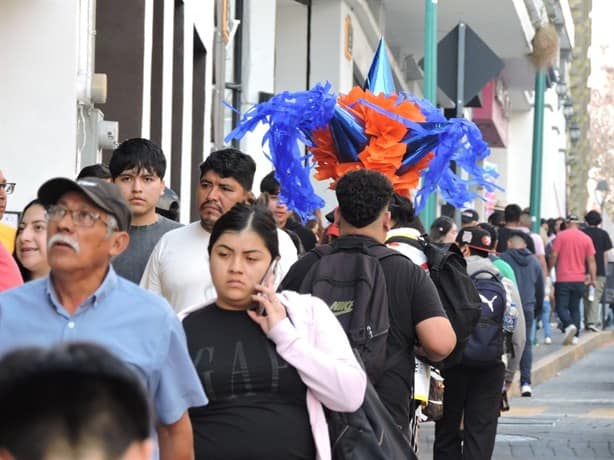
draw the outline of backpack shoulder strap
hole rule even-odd
[[[491,272],[487,270],[479,270],[471,274],[471,278],[475,280],[478,276],[479,275],[485,274],[489,275],[490,279],[496,279],[497,281],[501,281],[500,276]]]

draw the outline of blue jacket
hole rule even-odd
[[[524,311],[533,311],[536,315],[540,313],[543,307],[544,293],[544,282],[543,273],[540,265],[536,258],[527,248],[521,249],[509,249],[499,255],[513,268],[521,298]]]

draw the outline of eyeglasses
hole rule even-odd
[[[14,191],[16,184],[17,183],[10,183],[6,182],[4,183],[0,183],[0,189],[4,190],[6,194],[12,194]]]
[[[102,217],[98,214],[83,210],[70,210],[64,207],[55,205],[50,205],[47,210],[47,220],[59,222],[68,214],[70,214],[73,221],[77,226],[86,227],[90,227],[94,226],[96,222],[100,220],[103,224],[107,225],[106,221],[102,220]]]

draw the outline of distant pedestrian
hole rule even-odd
[[[584,321],[586,329],[595,332],[599,331],[598,325],[599,321],[599,307],[605,286],[606,280],[606,269],[608,261],[608,253],[613,247],[612,242],[608,233],[600,227],[602,220],[601,214],[598,211],[592,210],[585,215],[585,221],[588,226],[582,230],[591,238],[595,249],[596,277],[593,298],[589,298],[587,289],[584,296]]]
[[[127,249],[113,260],[113,266],[119,275],[135,283],[139,284],[151,253],[159,240],[168,231],[181,227],[179,223],[162,216],[156,212],[156,206],[165,189],[164,178],[166,170],[166,159],[160,147],[147,139],[135,138],[124,141],[113,151],[109,166],[113,183],[118,186],[123,196],[130,205],[132,213],[129,230],[130,240]]]
[[[434,220],[430,228],[429,237],[430,241],[439,245],[447,245],[455,243],[458,233],[458,229],[455,222],[449,217],[445,216],[441,216]]]
[[[112,176],[108,166],[103,163],[98,163],[83,167],[77,176],[76,181],[88,177],[93,177],[102,179],[108,182],[112,182]]]
[[[512,266],[518,284],[525,321],[525,334],[529,339],[532,335],[534,319],[541,317],[544,297],[544,279],[542,269],[535,258],[526,247],[526,243],[519,231],[517,234],[512,234],[508,241],[508,249],[499,256]],[[532,360],[532,340],[526,340],[520,363],[520,369],[521,373],[520,380],[522,396],[528,397],[532,396],[531,380]]]
[[[461,213],[461,228],[468,227],[472,227],[476,226],[479,222],[479,215],[476,210],[470,208],[464,209]]]
[[[579,219],[574,215],[569,215],[566,222],[568,228],[559,232],[553,242],[549,263],[550,267],[555,267],[556,274],[555,293],[556,310],[564,330],[564,344],[568,345],[577,343],[580,330],[580,301],[584,294],[586,286],[595,286],[597,276],[594,245],[590,237],[579,229]]]
[[[314,233],[299,222],[292,211],[288,209],[281,196],[281,188],[280,184],[275,177],[275,172],[273,171],[263,178],[260,184],[260,193],[266,194],[268,207],[273,214],[278,226],[283,230],[292,232],[300,238],[301,246],[303,250],[298,252],[301,254],[314,248],[316,244],[316,237]]]
[[[505,208],[504,212],[505,226],[498,228],[498,244],[496,248],[497,253],[501,253],[507,249],[507,242],[511,233],[519,230],[522,210],[518,204],[508,204]],[[532,254],[535,254],[535,246],[533,240],[529,234],[523,234],[528,248]]]

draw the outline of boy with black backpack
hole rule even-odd
[[[459,233],[456,241],[467,261],[467,272],[471,277],[479,293],[481,301],[481,316],[465,347],[460,364],[446,369],[442,373],[445,379],[444,400],[444,413],[442,418],[436,422],[433,456],[434,460],[467,458],[476,459],[487,459],[491,458],[494,447],[498,418],[500,411],[505,369],[503,359],[505,335],[504,328],[504,317],[509,320],[509,312],[516,307],[512,302],[509,282],[501,277],[499,271],[488,258],[491,247],[491,238],[488,232],[478,227],[465,227]],[[460,431],[461,420],[464,420],[464,435],[461,440]],[[507,324],[508,333],[513,333],[513,327]]]
[[[332,245],[310,251],[294,264],[282,282],[281,288],[303,292],[315,292],[327,300],[348,332],[351,343],[360,351],[367,368],[367,372],[380,398],[400,428],[407,433],[410,415],[409,411],[414,369],[414,346],[418,346],[421,353],[434,361],[441,361],[451,352],[456,342],[455,335],[432,282],[424,271],[398,252],[388,248],[383,244],[390,226],[389,206],[393,192],[392,184],[383,174],[366,169],[346,173],[336,184],[336,193],[339,206],[336,211],[341,235]],[[342,289],[325,284],[327,279],[333,279],[342,283],[344,278],[348,280],[345,297],[331,300],[325,291]],[[355,293],[353,286],[362,287],[363,292],[373,293],[380,301],[365,300],[364,295]],[[389,329],[380,331],[375,324],[385,324],[384,316],[388,317]],[[363,315],[357,326],[353,322],[358,312],[369,312],[374,308],[372,312]],[[357,278],[366,278],[366,283],[351,281]],[[386,302],[381,302],[383,283]],[[364,287],[374,282],[373,289]],[[368,318],[374,318],[371,325]]]

